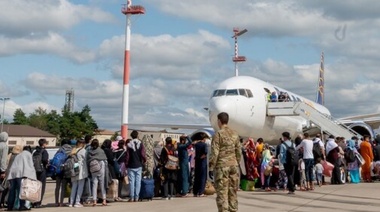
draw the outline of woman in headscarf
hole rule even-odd
[[[107,158],[108,170],[109,174],[108,176],[112,178],[110,179],[117,179],[116,172],[115,174],[114,161],[114,154],[112,150],[112,141],[110,139],[106,139],[101,146],[101,148],[104,152],[105,153]]]
[[[154,163],[154,143],[152,137],[149,135],[144,135],[141,141],[144,147],[145,151],[146,161],[144,165],[143,163],[143,176],[153,177]]]
[[[356,157],[355,156],[355,161],[347,164],[347,169],[350,175],[351,181],[351,183],[355,183],[355,184],[360,182],[359,167],[358,161]],[[347,145],[347,149],[351,149],[354,153],[355,155],[358,154],[359,154],[356,148],[355,147],[355,141],[353,140],[348,140]]]
[[[257,157],[256,151],[256,147],[253,139],[251,138],[249,138],[245,145],[246,160],[247,178],[249,180],[255,180],[258,176],[257,166],[259,165],[259,160]]]
[[[188,136],[181,136],[180,138],[180,142],[177,146],[178,150],[179,168],[179,189],[179,194],[183,197],[188,196],[189,188],[189,178],[190,174],[189,165],[189,158],[187,149],[191,144],[191,140],[186,137]]]
[[[169,200],[173,197],[174,193],[174,186],[177,179],[177,170],[170,170],[166,168],[165,169],[165,165],[169,160],[169,155],[174,156],[175,156],[175,148],[172,142],[172,141],[171,137],[167,137],[165,140],[166,144],[164,148],[162,149],[160,158],[162,167],[163,187],[163,199]]]
[[[97,206],[97,193],[98,183],[100,186],[100,188],[103,201],[102,204],[103,206],[107,205],[106,200],[106,186],[105,188],[106,177],[107,157],[103,150],[99,147],[99,142],[97,139],[93,139],[90,146],[90,150],[89,148],[86,160],[87,159],[88,166],[90,167],[90,170],[92,178],[92,186],[93,202],[93,206]]]
[[[154,162],[154,175],[153,175],[155,182],[155,195],[156,197],[160,196],[161,190],[161,179],[160,175],[161,171],[160,162],[160,158],[163,147],[163,142],[159,141],[155,141],[154,144],[154,152],[153,156]]]
[[[33,180],[37,180],[36,173],[33,162],[32,155],[30,151],[30,146],[24,146],[23,151],[16,156],[15,157],[10,167],[7,179],[10,183],[10,187],[7,205],[8,205],[8,211],[17,210],[30,210],[30,201],[20,200],[19,195],[20,191],[22,178],[28,178]]]
[[[14,159],[17,155],[23,151],[23,147],[21,145],[17,145],[12,148],[12,152],[8,154],[7,163],[7,168],[5,172],[5,179],[3,180],[7,181],[7,177],[9,174],[10,167],[12,166]],[[8,194],[9,190],[9,186],[6,186],[5,190],[2,192],[1,193],[1,204],[4,204],[6,195]],[[7,182],[3,182],[4,184],[9,183]],[[2,207],[4,207],[4,205],[0,205]]]
[[[122,194],[121,196],[124,180],[124,178],[127,177],[126,167],[124,162],[126,153],[125,142],[124,140],[119,140],[117,149],[113,151],[114,157],[118,162],[120,169],[120,175],[116,177],[118,177],[119,184],[118,185],[118,193],[119,197],[115,200],[117,201],[121,201],[122,199],[121,200]]]
[[[262,154],[261,171],[261,180],[263,187],[266,191],[271,191],[270,186],[270,179],[272,170],[271,170],[273,165],[271,159],[272,161],[272,156],[268,144],[265,144],[264,147]],[[271,171],[268,171],[269,170]]]
[[[364,136],[363,137],[363,141],[360,145],[360,153],[363,158],[365,161],[365,162],[362,166],[362,175],[363,181],[368,182],[372,182],[371,175],[371,162],[372,162],[374,158],[373,154],[372,147],[369,141],[370,140],[370,136],[366,135]]]
[[[327,161],[334,165],[331,178],[331,184],[342,184],[341,179],[340,167],[339,152],[340,152],[338,144],[335,141],[334,136],[330,136],[326,144],[326,149]]]

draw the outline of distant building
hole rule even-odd
[[[3,131],[7,132],[9,136],[8,140],[8,144],[11,148],[12,147],[16,145],[20,145],[24,146],[27,145],[34,146],[38,146],[38,140],[42,138],[45,138],[48,142],[48,147],[52,147],[56,146],[57,139],[56,136],[45,131],[26,125],[12,125],[4,124]]]
[[[165,141],[166,137],[170,137],[175,141],[179,141],[180,136],[184,134],[185,133],[176,133],[164,131],[155,131],[141,130],[137,130],[139,133],[139,138],[142,139],[144,135],[147,135],[154,139],[152,140],[155,141]],[[104,140],[109,139],[116,133],[120,134],[120,131],[114,131],[108,130],[102,129],[104,130],[99,130],[94,134],[93,139],[98,139],[101,144]],[[130,136],[131,132],[135,129],[132,129],[128,130],[127,138],[125,139],[131,138]]]
[[[104,143],[102,142],[107,139],[111,139],[111,138],[115,133],[115,131],[108,130],[104,129],[100,129],[98,130],[97,131],[93,136],[93,139],[98,139],[100,143]]]
[[[185,134],[180,132],[176,133],[174,132],[160,131],[151,131],[141,130],[137,130],[139,133],[139,138],[142,139],[144,135],[146,135],[150,136],[153,140],[154,141],[160,141],[164,142],[167,137],[171,137],[175,142],[178,142],[181,135]],[[130,138],[130,133],[131,133],[133,129],[129,130],[128,131],[128,138]]]

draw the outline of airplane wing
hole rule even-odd
[[[193,140],[199,140],[199,133],[206,133],[210,138],[214,135],[214,131],[210,125],[194,124],[189,125],[181,124],[129,124],[130,129],[131,128],[138,128],[141,130],[147,130],[147,128],[158,128],[163,129],[171,128],[169,129],[174,130],[183,129],[192,130],[189,134],[190,138]]]
[[[380,126],[380,113],[374,113],[372,114],[367,114],[354,116],[346,117],[339,119],[339,121],[345,124],[347,124],[359,122],[363,122],[367,124],[374,129],[378,129]]]
[[[194,129],[207,128],[211,128],[211,125],[209,124],[187,124],[189,125],[183,124],[139,124],[131,123],[133,124],[128,124],[130,128],[169,128],[173,130],[184,129]]]

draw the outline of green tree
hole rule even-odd
[[[52,134],[57,136],[60,135],[60,129],[61,117],[57,112],[56,110],[52,110],[48,115],[47,113],[47,124],[48,132]]]
[[[92,117],[90,113],[91,109],[87,104],[80,112],[69,112],[68,110],[64,109],[62,111],[62,116],[60,122],[60,137],[63,138],[73,139],[82,137],[85,135],[93,135],[96,130],[98,129],[98,125],[97,124]]]
[[[81,121],[84,125],[82,130],[83,135],[88,135],[86,134],[93,135],[94,133],[98,128],[98,126],[94,119],[92,117],[90,113],[91,112],[91,108],[87,105],[85,105],[82,110],[81,112],[77,113]]]
[[[33,113],[29,115],[29,122],[30,126],[35,127],[39,129],[47,131],[49,130],[47,126],[48,121],[47,110],[40,107],[38,107]]]
[[[23,109],[19,108],[14,112],[13,119],[13,123],[11,124],[18,125],[25,125],[29,124],[29,123],[28,119],[26,115],[22,110]]]

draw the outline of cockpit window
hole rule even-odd
[[[245,89],[239,89],[239,95],[241,95],[247,97],[248,97]]]
[[[227,96],[231,96],[238,95],[238,93],[237,89],[229,89],[231,90],[227,90],[226,94]]]
[[[253,98],[253,94],[252,94],[251,90],[247,89],[246,90],[248,97],[249,98]]]
[[[213,96],[213,97],[220,96],[224,96],[226,91],[227,90],[221,89],[223,90],[215,90]]]
[[[223,89],[219,89],[221,90],[214,90],[212,97],[227,96],[237,96],[239,95],[244,96],[248,98],[252,98],[253,96],[251,90],[247,89],[229,89],[227,90]]]

